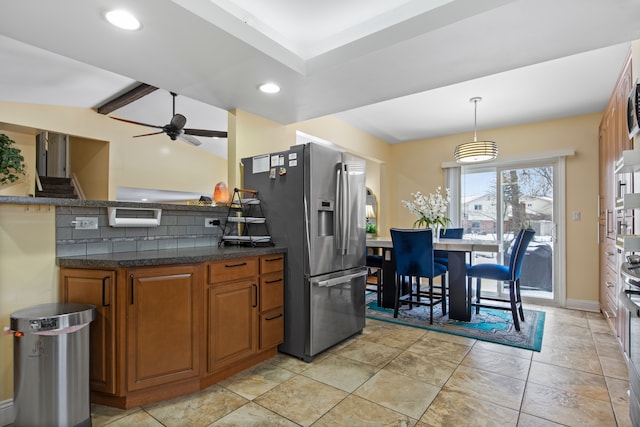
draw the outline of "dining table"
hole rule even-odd
[[[464,321],[471,321],[471,299],[466,282],[466,256],[475,252],[490,252],[497,253],[501,251],[501,246],[497,241],[477,239],[452,239],[440,238],[433,241],[434,250],[448,250],[449,313],[449,319]],[[378,236],[365,239],[367,248],[376,251],[382,251],[382,307],[387,308],[393,308],[395,303],[395,295],[396,283],[393,244],[391,237]]]

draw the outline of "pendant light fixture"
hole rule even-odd
[[[459,163],[473,163],[486,161],[496,159],[498,152],[497,144],[493,141],[477,141],[477,103],[483,100],[481,97],[474,97],[469,100],[474,103],[474,140],[471,142],[462,143],[455,148],[454,155],[455,160]]]

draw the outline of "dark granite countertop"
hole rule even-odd
[[[0,196],[0,204],[46,205],[51,206],[61,206],[98,207],[116,207],[133,208],[164,209],[184,210],[195,211],[218,211],[222,210],[227,211],[228,207],[224,206],[191,205],[181,204],[153,203],[95,200],[84,200],[57,198],[4,196]]]
[[[216,247],[207,247],[129,252],[63,257],[56,258],[58,266],[71,267],[112,268],[150,266],[173,264],[197,263],[218,260],[237,258],[248,256],[256,256],[287,252],[286,248],[274,246],[270,247],[244,247],[234,246]]]

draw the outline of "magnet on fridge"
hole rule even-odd
[[[271,179],[275,179],[276,177],[276,168],[272,167],[269,172],[269,178]]]
[[[279,171],[279,175],[281,176],[286,175],[287,172],[285,167],[280,167]]]

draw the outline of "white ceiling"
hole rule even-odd
[[[140,82],[164,88],[112,113],[116,116],[157,125],[167,124],[171,115],[171,91],[177,92],[176,110],[188,118],[187,128],[227,130],[226,111],[236,108],[285,124],[331,114],[391,143],[473,131],[473,106],[468,99],[480,95],[484,100],[478,107],[478,134],[484,129],[581,114],[603,111],[632,40],[640,39],[640,0],[320,0],[94,0],[34,0],[3,2],[0,13],[0,100],[93,108]],[[142,21],[143,29],[129,33],[110,26],[102,17],[102,12],[117,6],[133,11]],[[283,88],[277,95],[263,95],[255,89],[266,80],[276,82]],[[206,149],[224,153],[226,141],[204,138]],[[131,133],[145,133],[147,129],[136,129]]]

